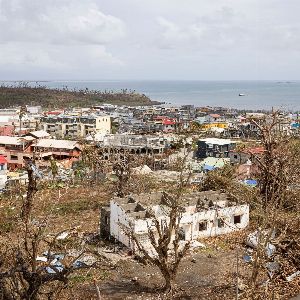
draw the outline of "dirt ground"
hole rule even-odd
[[[201,299],[210,300],[225,299],[227,300],[236,299],[237,273],[237,260],[238,262],[238,273],[239,299],[244,299],[243,289],[250,274],[251,270],[251,264],[244,262],[243,257],[246,252],[242,242],[247,231],[234,234],[216,238],[212,240],[202,241],[206,245],[205,249],[201,248],[191,250],[188,256],[184,258],[180,265],[176,280],[176,291],[172,299]],[[120,300],[125,299],[132,300],[139,299],[144,300],[167,299],[161,290],[164,280],[157,267],[142,264],[138,262],[124,252],[118,253],[116,254],[108,254],[108,258],[113,258],[116,267],[102,274],[96,281],[101,293],[101,300]],[[85,285],[77,285],[73,290],[75,299],[97,299],[95,286],[88,283]],[[256,298],[254,299],[276,299],[285,300],[289,299],[293,296],[291,283],[286,283],[283,287],[281,295],[273,298],[270,291],[270,297]],[[299,285],[299,281],[293,283],[293,287]],[[99,270],[97,274],[95,273],[93,279],[99,276]],[[232,247],[238,244],[238,250]]]
[[[88,270],[83,272],[80,282],[71,278],[69,288],[61,296],[65,299],[97,299],[96,290],[95,286],[90,282],[95,278],[101,294],[102,300],[107,299],[117,300],[128,299],[164,299],[164,294],[160,291],[164,282],[163,278],[160,274],[158,268],[148,265],[146,266],[123,254],[120,261],[118,261],[115,268],[101,274],[101,270]],[[204,250],[191,253],[182,261],[176,280],[176,292],[173,299],[223,299],[225,295],[227,299],[234,299],[236,282],[236,275],[235,271],[236,257],[235,250],[218,251]],[[74,278],[78,279],[77,274]]]
[[[181,263],[176,280],[177,288],[173,299],[235,299],[237,275],[236,277],[237,251],[235,247],[239,247],[238,255],[240,280],[243,281],[244,275],[249,272],[249,265],[243,261],[244,249],[243,242],[247,234],[251,229],[228,235],[200,241],[206,245],[205,249],[193,249]],[[106,252],[106,256],[113,260],[110,268],[104,268],[100,265],[96,268],[83,269],[71,275],[69,283],[62,291],[58,299],[71,299],[75,300],[86,299],[97,299],[96,284],[99,288],[103,300],[110,299],[114,300],[129,299],[165,299],[160,289],[163,285],[164,281],[157,268],[149,265],[145,266],[127,255],[124,250],[115,254]],[[33,215],[36,220],[47,220],[47,233],[57,233],[63,230],[73,228],[75,233],[80,237],[86,234],[97,234],[99,221],[99,208],[108,203],[113,191],[110,187],[102,185],[79,185],[69,188],[63,188],[51,187],[45,190],[38,192],[35,198]],[[0,238],[10,240],[17,238],[19,229],[16,225],[21,204],[20,198],[14,197],[2,197],[0,204]],[[100,252],[108,248],[101,242],[90,246]],[[280,299],[288,299],[287,296]]]
[[[234,270],[234,265],[235,257],[234,252],[230,251],[214,255],[215,254],[194,253],[185,258],[180,266],[180,270],[176,279],[178,293],[174,298],[181,299],[221,299],[226,293],[224,288],[228,289],[228,296],[234,294],[234,273],[228,270]],[[116,274],[114,280],[101,283],[100,286],[104,299],[114,299],[118,300],[125,299],[158,299],[161,293],[158,291],[164,282],[157,268],[150,266],[144,266],[140,263],[129,260],[121,263],[119,267],[120,272]],[[222,293],[218,297],[215,292],[222,286]]]

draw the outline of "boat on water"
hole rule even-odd
[[[245,96],[245,94],[241,93],[240,92],[239,96]]]

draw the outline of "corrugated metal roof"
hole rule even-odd
[[[67,140],[46,139],[45,139],[39,139],[35,144],[36,147],[52,148],[59,149],[66,149],[71,150],[75,148],[79,148],[79,145],[77,141]]]
[[[0,144],[11,145],[22,145],[22,143],[19,137],[4,136],[0,136]]]
[[[225,145],[234,143],[237,143],[228,139],[224,139],[212,138],[206,138],[204,139],[200,139],[200,141],[202,141],[208,144]]]
[[[33,131],[29,133],[31,135],[37,138],[49,137],[51,135],[45,131],[41,130],[37,131]]]

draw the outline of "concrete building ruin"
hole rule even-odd
[[[143,154],[148,155],[163,154],[167,146],[167,142],[164,138],[159,136],[145,135],[132,135],[118,134],[116,135],[105,135],[102,141],[99,141],[97,145],[98,147],[98,153],[100,157],[105,160],[112,160],[120,155],[125,154],[129,154],[138,155]]]
[[[187,241],[224,234],[245,228],[249,223],[249,205],[245,204],[238,204],[230,199],[227,194],[213,191],[197,192],[184,195],[182,205],[183,212],[180,222],[180,233],[182,241]],[[153,249],[148,236],[148,226],[152,224],[153,216],[162,223],[168,222],[168,208],[164,203],[164,192],[157,192],[148,194],[134,195],[123,198],[113,198],[110,202],[110,206],[101,209],[100,218],[100,235],[103,237],[112,237],[134,251],[136,247],[135,243],[128,237],[128,231],[132,231],[146,248]]]

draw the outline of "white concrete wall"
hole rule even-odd
[[[103,133],[110,134],[111,132],[112,125],[111,122],[111,117],[109,116],[101,116],[96,118],[96,132],[99,133]]]
[[[7,181],[7,175],[5,174],[0,174],[0,186],[1,190],[3,187],[4,189]]]
[[[148,232],[148,224],[151,225],[152,223],[152,219],[142,219],[130,220],[127,215],[125,211],[115,202],[111,199],[110,206],[111,211],[110,220],[110,234],[119,241],[127,247],[135,251],[138,251],[137,247],[134,242],[132,242],[123,227],[128,228],[130,223],[134,233],[140,241],[141,244],[150,252],[155,256],[155,251],[149,239]]]
[[[110,231],[111,235],[126,246],[130,248],[131,248],[130,243],[131,245],[130,240],[128,236],[123,228],[129,226],[129,221],[127,216],[125,212],[117,203],[112,200],[111,199],[110,206],[111,210],[110,223]]]
[[[248,226],[249,222],[249,205],[240,205],[234,206],[221,208],[217,209],[211,209],[206,211],[196,212],[196,207],[188,207],[186,213],[184,213],[180,221],[180,226],[184,229],[185,233],[185,240],[191,240],[206,237],[214,236],[229,233],[236,230],[242,229]],[[144,234],[148,232],[147,221],[150,225],[151,220],[150,219],[146,220],[137,220],[135,224],[135,232],[138,234]],[[167,224],[169,222],[168,218],[162,217],[162,213],[158,206],[155,206],[155,214],[159,221],[166,220]],[[199,223],[203,222],[207,222],[207,230],[199,231]],[[234,217],[239,215],[241,216],[241,223],[234,224]],[[224,227],[218,227],[218,219],[222,219],[224,222]]]
[[[219,235],[229,233],[233,231],[245,228],[249,223],[249,205],[242,205],[238,206],[235,206],[216,209],[210,209],[210,210],[192,213],[184,213],[180,222],[184,226],[185,232],[186,240],[188,240]],[[207,229],[199,232],[199,223],[207,221]],[[241,217],[241,223],[237,224],[234,224],[234,216],[238,215],[242,216]],[[218,227],[218,219],[222,219],[224,222],[224,227]]]
[[[214,208],[204,211],[196,212],[196,206],[191,206],[187,208],[180,221],[180,225],[183,229],[185,233],[185,240],[192,240],[229,233],[246,227],[249,223],[249,205],[239,205],[238,206],[234,206],[215,209]],[[112,236],[129,248],[133,250],[138,250],[135,244],[131,242],[123,227],[129,227],[130,221],[126,213],[117,203],[112,200],[111,205],[110,231]],[[145,248],[153,252],[154,250],[148,237],[148,226],[152,223],[152,219],[138,219],[134,220],[131,220],[132,227],[134,232],[140,239]],[[163,211],[160,206],[154,206],[153,209],[156,216],[159,221],[168,223],[169,219],[163,216]],[[207,230],[199,230],[199,223],[207,221]],[[234,216],[239,216],[241,216],[241,222],[237,224],[234,224]],[[223,227],[218,227],[218,219],[222,219],[225,222]]]

